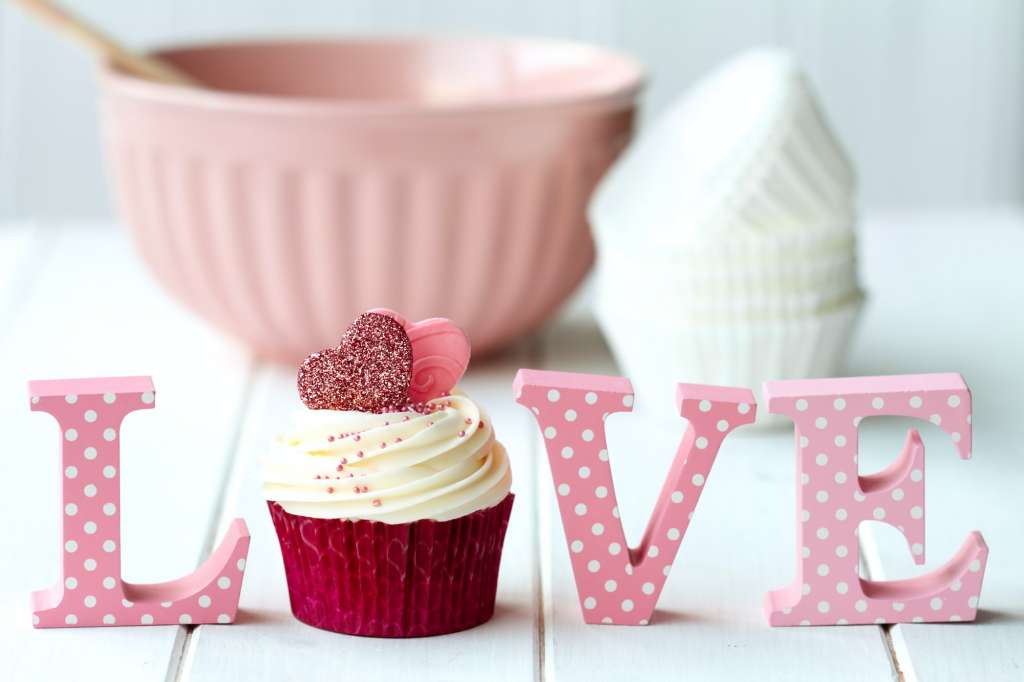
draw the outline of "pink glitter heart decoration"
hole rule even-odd
[[[368,312],[389,316],[398,322],[406,331],[412,347],[412,374],[408,397],[414,402],[423,402],[445,394],[453,389],[466,371],[471,353],[471,345],[465,333],[450,320],[443,318],[432,318],[417,322],[410,322],[394,311],[379,307]]]
[[[409,338],[400,322],[388,315],[368,312],[363,314],[346,330],[338,347],[324,349],[307,357],[299,369],[297,381],[299,395],[305,405],[311,409],[353,410],[378,413],[400,408],[407,403],[412,375],[412,347]]]

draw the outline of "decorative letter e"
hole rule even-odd
[[[766,594],[765,607],[771,626],[974,620],[989,549],[978,531],[970,532],[957,554],[943,566],[927,574],[907,580],[873,581],[859,577],[857,528],[862,521],[875,520],[896,526],[905,536],[916,564],[924,562],[924,446],[916,429],[910,429],[903,450],[887,469],[872,475],[858,475],[858,427],[864,416],[899,415],[929,421],[948,433],[962,459],[971,454],[971,395],[959,374],[912,375],[766,382],[764,389],[770,413],[786,415],[794,420],[797,445],[798,510],[797,529],[797,577],[792,586]]]

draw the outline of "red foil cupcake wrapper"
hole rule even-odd
[[[281,546],[292,611],[296,619],[318,628],[353,635],[399,638],[439,635],[467,629],[486,622],[493,615],[502,548],[514,498],[511,493],[499,504],[447,522],[422,520],[400,525],[365,520],[319,519],[290,514],[274,501],[267,502]]]

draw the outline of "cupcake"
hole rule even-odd
[[[339,345],[310,355],[298,370],[298,394],[306,408],[297,411],[290,432],[278,437],[264,464],[264,492],[280,543],[293,615],[300,621],[322,629],[354,635],[397,638],[440,635],[470,628],[487,621],[493,614],[502,547],[513,501],[509,460],[486,413],[456,386],[469,360],[469,343],[461,330],[442,318],[412,324],[387,309],[363,313],[344,334]]]
[[[807,78],[788,52],[764,49],[744,53],[716,69],[670,107],[609,172],[588,209],[597,242],[596,315],[619,362],[656,411],[676,419],[672,398],[675,381],[756,387],[766,380],[827,376],[840,372],[863,298],[857,275],[855,176],[853,167],[828,123]]]

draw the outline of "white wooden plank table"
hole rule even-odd
[[[1017,276],[1019,254],[1024,254],[1024,213],[990,211],[947,215],[889,215],[867,220],[862,231],[863,274],[871,299],[852,349],[851,374],[953,370],[962,371],[975,393],[975,458],[963,463],[930,425],[922,425],[928,453],[928,569],[944,563],[970,529],[981,529],[992,549],[978,624],[768,629],[761,612],[762,593],[790,582],[793,572],[793,450],[789,431],[740,431],[726,439],[649,628],[582,625],[543,449],[531,416],[511,399],[511,380],[518,366],[615,373],[615,364],[581,305],[501,358],[476,364],[462,384],[486,409],[512,456],[517,498],[505,550],[495,619],[479,628],[447,637],[402,641],[346,637],[309,628],[291,618],[277,543],[259,490],[258,457],[297,406],[291,369],[263,365],[167,298],[142,269],[122,232],[107,225],[0,226],[0,422],[9,451],[0,460],[0,518],[7,520],[0,546],[0,679],[161,680],[419,679],[446,680],[764,679],[769,680],[1017,680],[1024,664],[1024,589],[1021,583],[1024,465],[1020,460],[1024,421],[1016,416],[1024,373],[1024,279]],[[29,378],[135,373],[154,374],[158,409],[128,418],[122,455],[125,577],[148,583],[191,571],[219,537],[230,517],[245,516],[254,534],[238,624],[33,631],[27,593],[53,582],[58,571],[57,436],[51,418],[27,412],[24,383]],[[683,425],[648,419],[638,395],[638,412],[608,421],[613,468],[628,537],[638,539]],[[862,536],[870,576],[902,577],[920,573],[895,530],[872,523]],[[862,446],[864,471],[876,470],[898,447],[906,422],[865,420]]]

